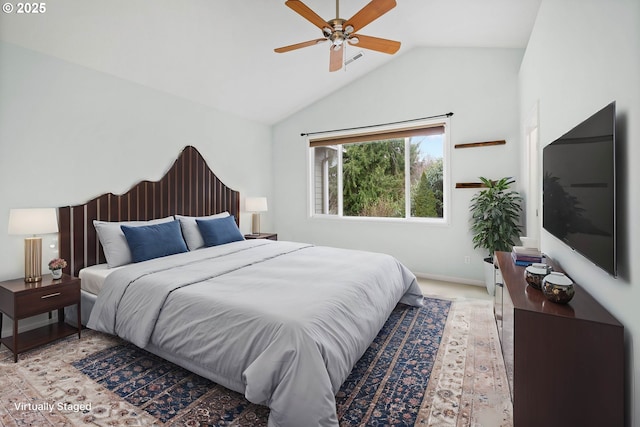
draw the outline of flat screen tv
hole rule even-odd
[[[616,239],[616,196],[615,135],[615,102],[612,102],[556,140],[543,148],[543,228],[570,247],[613,276],[617,276]]]

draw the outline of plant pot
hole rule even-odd
[[[484,270],[485,285],[489,295],[493,296],[495,291],[495,272],[496,266],[495,268],[493,257],[484,258],[484,264],[483,262]]]
[[[51,270],[51,272],[53,279],[59,279],[61,278],[63,273],[62,270],[63,269],[53,269],[55,270]]]

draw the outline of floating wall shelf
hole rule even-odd
[[[497,141],[477,142],[473,143],[457,144],[453,147],[456,148],[464,148],[481,147],[485,146],[502,145],[506,144],[506,140],[495,140]]]
[[[456,183],[455,189],[456,188],[482,188],[487,186],[484,183],[480,182],[466,182],[462,183]]]
[[[496,140],[494,141],[478,142],[472,143],[456,144],[453,148],[466,148],[481,147],[498,145],[502,145],[506,144],[506,140]],[[464,182],[462,183],[456,183],[455,188],[480,188],[487,187],[483,183],[479,182]]]

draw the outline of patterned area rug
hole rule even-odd
[[[427,298],[427,306],[418,310],[400,306],[396,309],[370,348],[358,363],[337,395],[337,409],[341,426],[368,425],[443,426],[511,426],[511,404],[490,304],[486,301],[447,301]],[[0,424],[9,426],[24,425],[182,425],[265,426],[269,408],[248,403],[242,395],[232,392],[113,337],[85,329],[82,340],[70,338],[21,355],[18,364],[12,363],[12,356],[4,346],[0,351]]]

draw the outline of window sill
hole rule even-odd
[[[309,219],[316,220],[343,221],[352,222],[368,222],[406,224],[417,224],[435,226],[448,226],[449,222],[444,218],[398,218],[376,217],[339,216],[336,215],[312,214]]]

